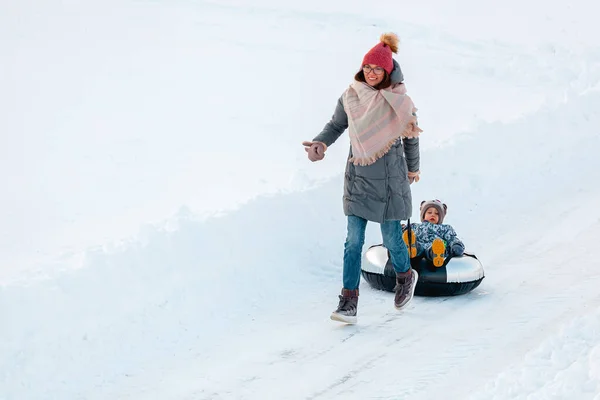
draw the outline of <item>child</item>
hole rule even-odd
[[[452,256],[462,256],[464,252],[464,244],[458,237],[452,226],[447,224],[442,224],[447,211],[447,206],[438,200],[421,201],[420,214],[422,223],[411,223],[411,236],[409,240],[409,231],[404,229],[403,239],[409,250],[410,257],[414,258],[418,256],[423,256],[432,261],[434,266],[441,267],[444,263],[446,258]]]

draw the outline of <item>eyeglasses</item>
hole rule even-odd
[[[379,75],[383,74],[384,70],[382,67],[378,66],[374,68],[369,67],[371,66],[365,65],[364,64],[363,69],[364,74],[368,74],[369,73],[372,71],[377,75]]]

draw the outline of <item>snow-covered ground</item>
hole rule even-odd
[[[600,263],[595,252],[600,236],[600,169],[597,155],[600,150],[600,45],[593,17],[598,6],[582,1],[557,4],[504,2],[500,10],[467,0],[451,6],[439,1],[429,6],[384,1],[375,9],[357,1],[303,2],[283,6],[272,1],[138,2],[39,2],[34,0],[0,4],[0,180],[4,187],[0,212],[0,399],[378,399],[600,399]],[[480,287],[465,296],[450,298],[416,298],[407,311],[394,311],[391,294],[373,290],[362,282],[357,326],[343,326],[328,320],[340,289],[345,220],[341,208],[342,174],[348,147],[347,136],[330,148],[324,162],[309,163],[300,144],[320,131],[365,53],[387,29],[401,34],[400,56],[409,92],[419,109],[422,138],[422,181],[412,186],[415,209],[422,199],[440,198],[450,206],[447,220],[484,264],[487,276]],[[368,225],[367,245],[381,242],[377,225]]]

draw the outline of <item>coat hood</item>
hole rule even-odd
[[[394,59],[393,62],[394,67],[390,75],[390,79],[392,84],[393,85],[404,82],[404,77],[400,66],[398,62]]]

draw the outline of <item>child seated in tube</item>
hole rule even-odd
[[[421,223],[411,223],[411,232],[410,238],[408,230],[404,226],[403,239],[407,246],[411,258],[420,257],[424,257],[431,261],[435,267],[441,267],[444,263],[446,258],[453,256],[462,256],[465,248],[463,242],[458,238],[453,226],[442,223],[447,212],[447,205],[436,199],[436,200],[422,201],[420,207],[420,213]]]

